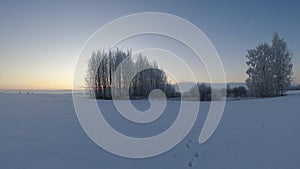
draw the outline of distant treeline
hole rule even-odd
[[[212,89],[210,85],[209,84],[199,83],[193,87],[187,92],[183,94],[183,97],[186,98],[192,98],[199,97],[198,99],[201,101],[211,101],[212,99]],[[223,95],[221,94],[226,92],[226,97],[233,97],[240,98],[247,97],[248,95],[248,90],[243,86],[242,86],[231,88],[230,89],[229,84],[226,89],[215,89],[216,91],[216,93],[220,93],[219,95],[215,95],[214,98],[216,100],[220,100]]]
[[[296,85],[298,86],[292,86],[288,89],[291,90],[300,90],[300,85]]]

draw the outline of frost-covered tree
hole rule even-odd
[[[283,38],[280,38],[277,33],[274,33],[272,42],[272,46],[265,43],[258,45],[255,49],[249,50],[246,56],[247,60],[246,64],[247,64],[249,68],[246,72],[249,76],[246,82],[249,89],[249,95],[256,97],[272,97],[284,95],[287,89],[291,82],[292,78],[291,79],[292,71],[291,54],[287,48],[287,45]]]
[[[93,53],[88,63],[88,69],[86,73],[86,77],[85,78],[87,90],[89,95],[93,98],[95,98],[97,94],[96,92],[97,90],[98,82],[98,78],[99,78],[97,74],[99,65],[101,61],[102,56],[101,54]]]
[[[273,88],[272,90],[273,82],[273,73],[272,71],[274,63],[273,55],[271,53],[270,46],[266,43],[264,43],[259,45],[256,49],[249,50],[247,55],[246,56],[248,60],[247,62],[246,62],[249,67],[246,73],[247,73],[249,77],[246,81],[250,92],[250,95],[258,97],[272,97],[273,95]]]
[[[275,59],[274,68],[274,74],[275,72],[274,79],[274,85],[276,92],[276,96],[280,95],[281,96],[285,94],[285,92],[289,87],[292,80],[292,67],[291,58],[292,60],[291,53],[287,48],[287,44],[284,40],[284,39],[279,37],[278,33],[274,33],[271,47],[274,59]]]
[[[146,56],[139,54],[135,61],[132,56],[132,52],[129,50],[124,51],[119,49],[105,51],[105,50],[95,52],[92,54],[88,64],[88,68],[86,76],[86,82],[87,88],[89,93],[92,98],[103,99],[112,99],[112,96],[120,98],[126,98],[126,96],[130,98],[137,97],[142,98],[146,98],[150,93],[153,89],[160,89],[164,92],[167,97],[171,97],[175,95],[175,87],[167,83],[167,77],[164,71],[158,68],[157,62],[150,63]]]

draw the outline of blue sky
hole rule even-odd
[[[246,69],[245,58],[246,50],[250,49],[263,42],[270,42],[274,31],[284,37],[293,53],[294,73],[295,82],[300,83],[300,38],[299,34],[300,26],[300,2],[296,1],[220,1],[176,1],[170,0],[158,1],[66,1],[29,1],[0,1],[0,89],[71,89],[74,67],[81,49],[89,37],[102,26],[111,21],[125,15],[140,12],[163,12],[173,14],[188,20],[201,29],[213,43],[219,54],[224,65],[227,81],[234,82],[243,82],[247,77],[245,73]]]

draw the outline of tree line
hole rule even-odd
[[[210,85],[211,84],[198,83],[190,89],[185,93],[182,95],[186,98],[194,98],[199,97],[198,100],[203,101],[212,101],[212,89]],[[226,91],[226,97],[241,98],[247,97],[248,95],[248,91],[244,86],[240,86],[232,88],[231,88],[228,84],[226,89],[215,89],[216,91],[220,93],[225,93]],[[221,100],[221,99],[222,95],[218,96],[216,96],[214,97],[215,101],[217,100]]]
[[[163,91],[167,98],[181,96],[181,94],[175,90],[175,85],[169,83],[165,72],[159,68],[157,62],[150,62],[145,55],[139,54],[135,57],[132,56],[131,50],[121,50],[117,48],[113,50],[103,50],[92,53],[91,57],[88,63],[88,68],[86,76],[86,82],[88,91],[92,98],[101,99],[124,98],[128,97],[129,99],[140,98],[147,98],[153,89],[159,89]],[[233,89],[229,88],[223,90],[227,93],[227,97],[273,97],[285,95],[286,91],[291,88],[290,85],[292,81],[292,55],[285,42],[284,38],[279,37],[278,33],[274,33],[271,45],[267,43],[261,43],[254,49],[248,50],[246,56],[247,60],[246,63],[248,67],[246,73],[248,77],[246,81],[247,88],[241,86]],[[185,97],[192,97],[196,94],[199,100],[211,100],[211,88],[203,84],[198,84],[182,95]]]
[[[145,55],[139,54],[135,59],[132,55],[131,50],[121,50],[117,48],[113,50],[103,50],[92,53],[91,57],[88,63],[88,69],[86,75],[86,83],[89,93],[92,98],[100,99],[125,98],[129,97],[130,99],[137,98],[147,98],[150,92],[154,89],[159,89],[163,91],[167,97],[171,97],[178,96],[178,94],[175,90],[175,86],[168,83],[166,75],[164,71],[158,68],[158,64],[155,62],[150,62]]]

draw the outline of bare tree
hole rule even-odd
[[[124,96],[135,97],[139,97],[146,98],[153,89],[160,89],[165,92],[168,92],[167,96],[173,96],[172,92],[176,93],[175,92],[175,88],[173,91],[171,85],[167,85],[167,77],[164,71],[159,69],[157,63],[150,63],[148,59],[140,53],[135,62],[132,58],[132,53],[130,49],[125,51],[118,49],[114,49],[116,50],[100,51],[96,52],[92,54],[88,64],[88,69],[86,79],[87,88],[90,94],[93,98],[102,99],[112,99],[112,96],[122,98],[127,98]],[[139,72],[138,70],[143,70]]]

